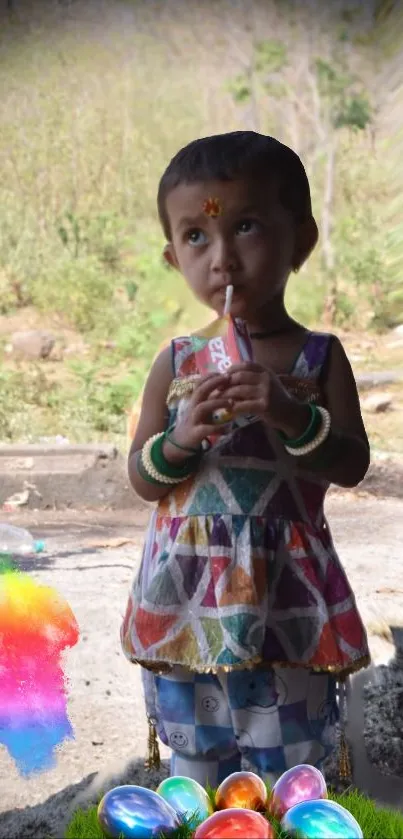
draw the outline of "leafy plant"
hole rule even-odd
[[[344,136],[365,131],[372,122],[373,110],[369,94],[352,64],[349,48],[351,40],[342,14],[343,25],[339,29],[338,37],[334,39],[326,53],[315,55],[319,44],[311,46],[305,61],[296,60],[289,41],[271,38],[254,43],[252,55],[243,72],[235,77],[229,89],[237,105],[251,102],[259,123],[268,114],[277,116],[278,124],[283,127],[287,122],[294,127],[294,135],[299,141],[302,134],[310,138],[307,148],[308,167],[312,160],[319,172],[314,186],[315,197],[319,205],[319,217],[321,232],[319,243],[321,259],[316,265],[322,276],[322,316],[332,323],[349,323],[353,319],[355,287],[351,296],[340,276],[341,266],[345,267],[345,255],[335,248],[335,229],[342,212],[336,191],[336,181],[342,155],[346,145]],[[357,265],[349,271],[353,285],[360,283]],[[371,283],[367,282],[367,291],[371,294]],[[377,262],[382,261],[378,253]]]
[[[85,332],[93,330],[97,325],[104,310],[112,306],[114,295],[111,279],[103,270],[97,258],[91,255],[85,255],[72,258],[67,256],[48,268],[49,273],[38,277],[31,283],[31,293],[34,304],[44,312],[53,312],[80,331]]]

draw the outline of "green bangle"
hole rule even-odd
[[[309,407],[311,412],[311,418],[307,428],[300,437],[292,439],[287,437],[283,432],[279,431],[279,435],[283,443],[293,448],[299,448],[311,442],[315,437],[321,423],[321,415],[317,408],[316,404],[309,403]]]
[[[162,435],[156,439],[151,448],[150,453],[151,460],[153,465],[158,472],[169,478],[175,479],[186,478],[195,470],[196,466],[199,462],[200,458],[199,454],[187,459],[183,464],[176,466],[167,461],[163,453],[163,446],[166,435]]]
[[[141,453],[140,453],[137,458],[136,464],[137,470],[141,478],[147,482],[156,486],[167,486],[166,484],[159,481],[152,477],[145,469],[142,462]]]
[[[182,451],[188,452],[195,455],[199,455],[202,447],[196,448],[188,447],[180,445],[172,436],[172,434],[175,430],[176,426],[172,424],[165,433],[165,437],[173,446]]]

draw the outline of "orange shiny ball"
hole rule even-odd
[[[216,807],[220,810],[231,808],[244,808],[252,810],[262,810],[266,807],[268,795],[266,787],[261,778],[252,772],[241,771],[233,773],[224,780],[217,789],[215,799]]]

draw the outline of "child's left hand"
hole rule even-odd
[[[231,412],[233,416],[254,415],[259,417],[270,425],[280,430],[287,429],[294,424],[293,417],[297,400],[293,399],[284,387],[276,374],[253,362],[245,362],[234,366],[228,370],[230,381],[225,393],[229,400],[233,401]]]

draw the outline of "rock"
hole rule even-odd
[[[73,356],[80,356],[87,355],[89,351],[89,347],[82,342],[77,342],[71,344],[64,349],[64,357]]]
[[[24,491],[14,494],[6,499],[5,500],[2,505],[3,509],[8,510],[12,510],[19,507],[27,505],[29,501],[30,495],[29,489],[25,489]]]
[[[365,725],[364,730],[364,740],[370,762],[387,775],[396,775],[403,779],[403,743],[401,737],[403,723],[402,712],[403,672],[397,658],[388,665],[382,665],[375,670],[375,681],[366,685],[363,692]]]
[[[33,359],[43,359],[48,358],[55,344],[55,339],[51,334],[41,330],[27,330],[13,333],[11,337],[11,344],[13,353],[22,357]]]
[[[361,401],[361,406],[363,410],[372,413],[379,413],[387,411],[390,407],[392,402],[392,394],[385,392],[383,393],[375,393],[370,395]]]
[[[396,652],[403,653],[403,628],[400,626],[391,626],[390,628],[393,640],[395,646]]]
[[[399,370],[393,370],[391,371],[385,371],[361,374],[356,377],[357,386],[359,391],[363,391],[381,387],[391,384],[397,383],[403,379],[403,371]]]
[[[359,486],[359,490],[380,497],[390,497],[403,498],[403,465],[398,457],[393,458],[387,455],[384,459],[375,455],[366,476]]]
[[[21,485],[26,481],[35,486],[39,496],[32,493],[26,506],[30,509],[34,508],[51,509],[73,507],[77,504],[82,508],[106,507],[127,509],[138,503],[130,487],[127,476],[126,457],[113,446],[101,444],[77,445],[67,444],[36,445],[0,444],[0,506],[3,499],[30,487]]]
[[[397,335],[398,336],[402,336],[403,338],[403,324],[400,324],[393,329],[393,334]]]
[[[403,333],[402,335],[394,340],[388,340],[386,346],[390,349],[395,349],[399,348],[403,346]]]

